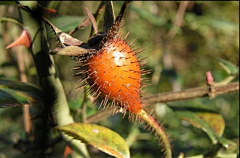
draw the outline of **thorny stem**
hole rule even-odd
[[[30,34],[32,39],[32,46],[30,50],[32,54],[38,73],[41,86],[46,95],[46,101],[43,113],[40,120],[35,121],[35,138],[36,143],[44,147],[49,140],[48,136],[48,132],[50,132],[47,127],[48,126],[49,118],[48,119],[51,110],[57,125],[61,126],[75,122],[70,114],[70,113],[66,97],[64,91],[63,87],[60,80],[57,75],[53,57],[49,55],[49,49],[48,44],[46,40],[46,33],[42,22],[39,17],[34,17],[35,13],[31,13],[20,10],[20,15],[21,13],[23,23]],[[85,157],[83,158],[89,157],[85,144],[79,143],[78,141],[74,140],[67,136],[63,135],[64,139],[68,141],[71,145],[73,149],[73,157]],[[32,9],[37,7],[37,3],[33,1],[34,2],[26,2],[28,7]],[[44,154],[44,149],[42,149],[42,157]],[[37,11],[36,14],[40,14]]]
[[[160,138],[160,145],[164,147],[164,150],[165,158],[172,158],[172,154],[171,147],[168,137],[165,133],[161,126],[159,126],[157,122],[145,111],[142,109],[141,111],[136,114],[138,116],[145,121],[146,121],[147,124],[154,129]]]

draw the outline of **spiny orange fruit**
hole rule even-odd
[[[136,54],[140,53],[142,50],[137,49],[133,50],[126,40],[127,36],[122,40],[118,33],[119,27],[119,23],[115,23],[114,25],[107,34],[102,40],[97,49],[97,51],[92,54],[84,60],[79,60],[83,65],[79,68],[83,71],[81,71],[76,74],[83,77],[82,83],[86,81],[89,86],[90,93],[97,99],[101,101],[101,105],[103,104],[105,106],[110,103],[118,106],[122,108],[126,113],[126,111],[130,112],[131,116],[135,116],[141,120],[144,120],[149,126],[153,128],[160,137],[161,142],[164,144],[165,150],[165,154],[167,158],[171,158],[171,149],[169,141],[167,136],[162,128],[158,124],[153,117],[146,112],[143,108],[143,103],[140,97],[140,91],[142,83],[141,74],[142,76],[143,72],[140,68],[139,60],[137,59]]]
[[[115,105],[117,105],[130,112],[135,114],[140,111],[143,107],[142,103],[140,99],[140,89],[142,84],[141,75],[143,71],[140,70],[140,65],[136,55],[142,51],[138,49],[132,50],[131,45],[126,41],[127,35],[123,40],[118,33],[120,26],[120,22],[116,22],[115,24],[109,31],[98,46],[98,50],[86,60],[82,62],[82,67],[83,71],[78,74],[83,76],[83,82],[87,81],[91,94],[96,98],[101,101],[101,105],[106,106],[109,102]]]
[[[118,38],[114,38],[108,47],[103,48],[94,56],[87,61],[87,67],[89,75],[88,74],[87,81],[91,88],[92,86],[92,91],[101,97],[104,97],[103,104],[106,104],[108,99],[124,108],[133,113],[137,113],[141,108],[142,110],[142,105],[140,99],[140,88],[141,80],[140,67],[137,59],[134,52],[125,41]]]

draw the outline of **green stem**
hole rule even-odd
[[[45,93],[46,97],[46,103],[44,109],[44,114],[39,122],[40,129],[36,129],[35,139],[37,135],[41,145],[45,146],[48,140],[48,135],[47,127],[48,115],[52,111],[54,119],[59,127],[61,126],[75,122],[70,113],[67,100],[64,91],[63,87],[59,78],[56,72],[56,70],[53,57],[49,55],[50,50],[46,38],[46,31],[44,28],[43,21],[42,23],[41,18],[37,18],[32,15],[39,15],[39,11],[35,13],[33,8],[37,8],[37,3],[33,1],[26,2],[22,2],[34,11],[34,13],[32,14],[26,12],[27,11],[20,10],[21,17],[26,30],[28,30],[32,39],[32,46],[30,50],[32,54],[39,77],[41,87]],[[88,158],[89,156],[86,146],[78,141],[73,140],[68,136],[63,134],[64,139],[69,142],[70,145],[73,149],[73,157],[79,157]],[[35,125],[36,128],[39,125]]]
[[[161,144],[164,148],[164,150],[165,158],[172,158],[171,146],[167,135],[166,135],[164,131],[154,119],[154,118],[149,115],[146,111],[142,109],[142,110],[137,113],[137,116],[144,120],[148,125],[154,129],[159,136],[160,138]]]

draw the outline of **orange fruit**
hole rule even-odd
[[[91,93],[98,97],[102,98],[102,104],[106,105],[109,100],[114,104],[120,105],[122,107],[128,110],[129,112],[136,113],[142,109],[142,105],[140,99],[140,89],[141,79],[140,66],[134,52],[127,43],[119,38],[115,38],[109,42],[108,41],[108,46],[101,49],[92,57],[86,62],[86,70],[88,70],[87,81],[91,88]]]
[[[81,68],[75,68],[82,70],[75,75],[83,77],[82,83],[86,81],[89,86],[90,93],[97,99],[101,101],[100,107],[102,105],[106,106],[109,102],[110,104],[121,106],[125,113],[127,111],[134,115],[129,116],[136,116],[136,119],[144,120],[159,136],[163,146],[165,156],[168,158],[172,158],[171,146],[167,136],[162,128],[151,115],[146,112],[143,108],[143,104],[140,99],[140,90],[142,81],[141,76],[142,72],[140,68],[139,60],[137,59],[136,54],[142,51],[137,50],[133,50],[130,46],[126,41],[119,38],[118,32],[119,28],[119,24],[117,22],[110,30],[105,37],[101,41],[97,51],[91,54],[83,60],[79,59],[82,64]]]

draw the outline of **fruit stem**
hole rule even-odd
[[[159,125],[153,117],[149,115],[146,111],[142,109],[142,110],[139,111],[136,115],[145,121],[146,121],[147,124],[154,129],[159,136],[161,141],[161,144],[164,148],[164,153],[166,158],[172,158],[171,146],[167,135],[165,133],[161,126],[159,126]]]

